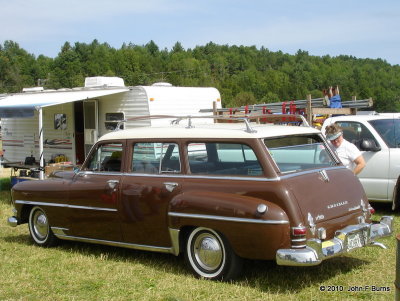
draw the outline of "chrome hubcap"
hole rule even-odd
[[[200,267],[208,271],[212,271],[216,269],[221,265],[223,258],[223,253],[222,248],[219,241],[215,237],[209,233],[202,233],[195,239],[194,244],[194,255]]]
[[[47,237],[48,233],[48,223],[46,215],[42,212],[40,211],[36,211],[34,215],[33,222],[33,224],[36,236],[40,239],[44,239]]]

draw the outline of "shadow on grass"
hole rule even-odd
[[[293,267],[279,266],[273,261],[249,261],[243,272],[243,277],[239,281],[252,287],[259,289],[260,291],[272,293],[297,293],[308,287],[324,283],[329,283],[329,280],[339,274],[347,273],[364,265],[368,264],[368,261],[362,260],[356,258],[348,257],[346,255],[329,259],[317,266],[303,267]]]
[[[392,203],[390,202],[375,202],[371,201],[370,203],[371,205],[375,210],[377,214],[384,215],[400,216],[400,212],[399,210],[393,211],[392,208]]]
[[[174,273],[181,273],[190,275],[189,271],[186,270],[182,256],[177,257],[170,254],[143,251],[139,250],[102,245],[65,240],[60,240],[58,245],[53,249],[70,254],[77,254],[89,257],[95,257],[101,260],[106,257],[108,261],[123,262],[130,262],[134,264],[139,264]],[[41,248],[35,244],[29,235],[21,234],[20,235],[10,236],[5,236],[1,238],[4,242],[11,243],[18,243],[27,246],[33,246]],[[53,248],[47,248],[50,250]]]
[[[23,234],[19,234],[21,235],[9,236],[3,237],[3,239],[5,242],[12,243],[18,243],[28,245],[32,245],[33,243],[33,242],[30,238],[30,236]]]
[[[365,265],[369,262],[360,259],[343,256],[330,259],[317,266],[309,267],[289,267],[279,266],[273,261],[260,261],[246,260],[242,274],[238,279],[232,282],[232,284],[251,287],[264,292],[275,293],[295,293],[300,291],[307,287],[329,282],[329,279],[338,274],[346,273]],[[55,249],[59,251],[93,257],[93,256],[103,261],[105,256],[108,261],[122,262],[143,265],[155,270],[165,271],[172,274],[179,274],[192,277],[192,275],[184,263],[183,256],[176,257],[169,254],[151,252],[85,243],[68,241],[61,241],[59,246]],[[3,237],[3,241],[11,243],[18,243],[26,245],[33,245],[33,242],[28,235],[18,235],[14,236]]]

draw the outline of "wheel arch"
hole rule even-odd
[[[394,187],[392,195],[392,209],[393,211],[398,210],[400,209],[400,176],[399,176]]]
[[[20,224],[28,223],[29,219],[29,216],[31,211],[34,206],[32,205],[22,205],[20,211]]]

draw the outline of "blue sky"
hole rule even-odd
[[[142,1],[134,0],[62,0],[0,0],[0,44],[7,40],[13,40],[30,53],[56,57],[66,40],[72,44],[76,42],[89,43],[96,39],[101,43],[105,42],[116,48],[120,48],[123,42],[144,45],[152,39],[161,49],[166,48],[170,49],[178,40],[185,49],[203,45],[211,41],[217,44],[238,45],[264,47],[270,50],[294,54],[300,49],[318,56],[328,55],[335,56],[343,54],[363,58],[381,58],[391,64],[400,64],[400,0],[339,0],[335,1],[313,0],[149,0]]]

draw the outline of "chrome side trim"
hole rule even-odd
[[[178,229],[169,228],[169,233],[171,238],[172,246],[172,253],[176,256],[178,256],[180,252],[180,248],[179,239],[180,230]]]
[[[245,223],[266,224],[289,224],[289,221],[285,220],[263,220],[259,219],[241,218],[234,217],[216,216],[212,215],[194,214],[190,214],[174,212],[169,212],[168,215],[174,217],[194,218],[197,219],[205,219],[223,221],[238,222]]]
[[[66,235],[65,231],[69,231],[70,230],[66,228],[56,227],[51,227],[51,229],[56,236],[61,235]]]
[[[325,172],[329,170],[346,169],[346,167],[344,166],[334,166],[336,167],[332,167],[326,168],[309,170],[298,172],[287,174],[280,176],[280,179],[286,179],[290,178],[304,175],[309,174],[322,172],[320,171],[325,170]]]
[[[139,250],[150,251],[165,253],[169,253],[174,254],[173,248],[164,247],[152,246],[138,244],[134,244],[121,242],[104,240],[88,238],[80,237],[65,235],[61,235],[59,234],[57,235],[54,233],[58,238],[65,240],[77,241],[81,242],[99,244],[112,246],[121,247]]]
[[[80,175],[108,175],[113,176],[118,175],[122,176],[137,177],[137,176],[144,177],[167,178],[195,179],[207,179],[230,180],[230,181],[235,180],[243,181],[243,180],[259,182],[275,182],[280,180],[294,177],[299,176],[306,174],[317,173],[323,170],[327,171],[330,170],[343,169],[347,168],[343,166],[334,166],[334,167],[315,169],[287,174],[282,175],[274,178],[256,177],[224,176],[214,175],[216,176],[204,175],[182,174],[155,174],[137,173],[115,172],[102,172],[82,171],[77,174]]]
[[[81,176],[92,175],[96,175],[113,176],[121,176],[125,173],[121,172],[115,172],[105,171],[101,172],[93,171],[79,171],[77,174],[77,176]]]
[[[46,206],[55,207],[59,207],[77,209],[92,210],[103,211],[116,212],[117,210],[118,209],[110,208],[94,207],[86,206],[82,206],[66,204],[54,203],[40,202],[32,201],[16,200],[15,203],[20,204],[31,205]]]
[[[138,176],[143,177],[169,178],[193,179],[210,179],[227,180],[231,181],[232,180],[237,180],[244,181],[242,180],[261,182],[275,182],[280,180],[279,176],[275,178],[253,177],[245,177],[223,176],[218,176],[200,175],[196,175],[188,174],[184,175],[168,174],[154,174],[132,173],[126,173],[125,176],[136,177]]]

